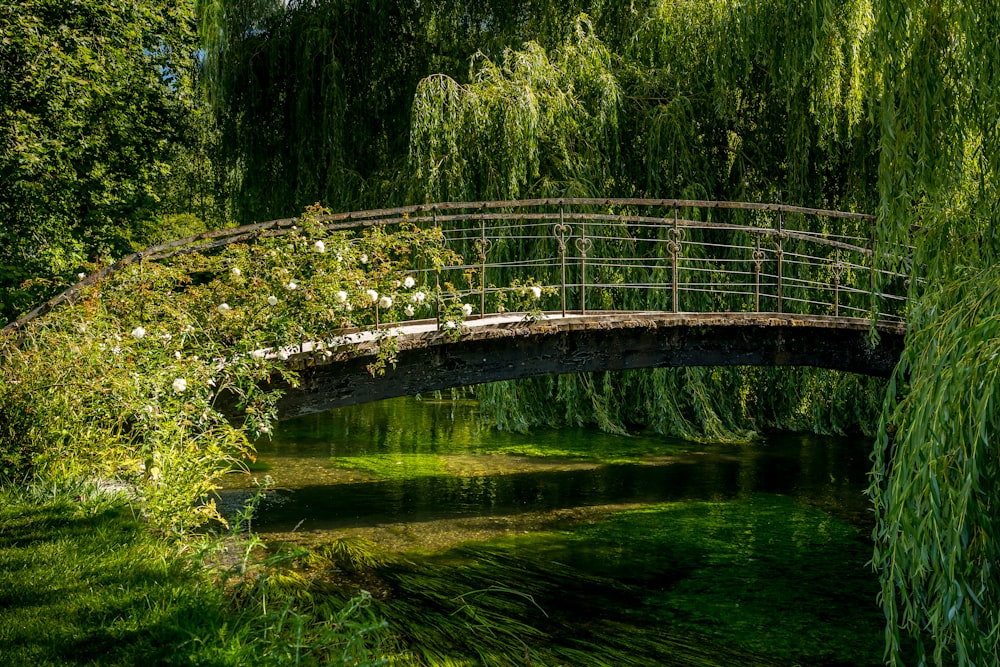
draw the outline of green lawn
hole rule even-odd
[[[358,638],[377,625],[363,604],[347,619],[343,607],[310,604],[269,583],[268,569],[258,563],[252,577],[225,577],[204,567],[177,541],[153,536],[123,498],[97,494],[76,497],[63,493],[34,493],[0,489],[0,665],[175,665],[322,664],[334,658],[341,664],[369,664],[368,649]]]

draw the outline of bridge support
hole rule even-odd
[[[468,321],[468,331],[456,342],[432,329],[412,332],[400,328],[397,337],[399,348],[396,367],[387,369],[384,376],[374,377],[367,371],[377,345],[373,341],[336,354],[329,362],[315,363],[320,358],[304,352],[291,360],[300,367],[300,387],[290,388],[275,377],[271,386],[287,392],[278,404],[279,418],[288,418],[338,407],[459,386],[553,374],[660,367],[757,365],[813,366],[883,377],[890,375],[903,348],[903,328],[898,325],[881,326],[879,343],[871,344],[868,320],[784,314],[609,313],[559,317],[529,323],[511,317]]]

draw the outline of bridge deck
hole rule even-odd
[[[537,319],[528,318],[525,313],[494,314],[467,319],[461,324],[462,340],[466,341],[592,329],[614,330],[619,329],[678,327],[800,327],[870,332],[872,323],[866,318],[752,312],[720,313],[648,311],[590,311],[584,314],[574,313],[547,312]],[[399,350],[427,347],[451,342],[448,332],[441,330],[435,319],[385,324],[379,329],[351,330],[335,334],[327,342],[306,342],[301,345],[281,348],[293,369],[377,354],[380,340],[391,337],[396,339]],[[905,334],[905,323],[892,321],[876,323],[875,329],[881,334],[900,335]],[[257,352],[262,356],[274,358],[278,353],[277,349],[268,348]],[[323,358],[323,352],[329,350],[332,354],[329,360]]]
[[[279,404],[279,417],[286,418],[353,404],[459,386],[552,374],[659,367],[757,365],[813,366],[886,377],[892,372],[903,346],[904,324],[889,322],[877,324],[878,341],[873,343],[868,319],[773,313],[590,312],[583,314],[548,313],[543,319],[526,320],[524,314],[505,314],[465,320],[459,337],[440,330],[434,320],[386,326],[378,330],[342,332],[323,343],[309,343],[291,348],[260,350],[259,355],[288,357],[288,366],[300,370],[300,387],[290,388],[275,377],[271,386],[286,390]],[[396,365],[385,370],[385,376],[373,376],[369,369],[383,343],[391,338],[396,350]]]

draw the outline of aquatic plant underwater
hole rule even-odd
[[[275,500],[266,500],[257,525],[264,539],[293,557],[292,575],[312,582],[314,594],[341,594],[360,588],[371,592],[373,609],[386,621],[399,665],[608,665],[881,664],[882,638],[876,580],[868,568],[870,519],[862,494],[867,469],[864,442],[795,439],[714,449],[654,435],[620,436],[583,429],[568,436],[561,428],[516,435],[482,429],[472,401],[398,399],[286,422],[260,454],[276,477]],[[365,451],[375,463],[362,470],[352,464]],[[628,459],[613,456],[617,444]]]
[[[760,495],[738,501],[677,503],[613,513],[576,526],[567,521],[564,529],[456,546],[442,551],[386,554],[373,544],[357,541],[313,547],[277,578],[286,585],[311,591],[311,596],[344,595],[362,585],[373,592],[372,610],[387,622],[392,664],[437,665],[680,665],[881,664],[882,637],[875,597],[879,585],[865,567],[871,549],[861,530],[783,497]]]

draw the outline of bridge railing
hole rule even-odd
[[[680,200],[566,198],[505,201],[440,203],[327,215],[318,219],[327,230],[355,233],[376,225],[390,230],[403,225],[438,228],[464,261],[450,266],[415,265],[412,272],[426,285],[435,286],[440,309],[466,303],[477,316],[504,311],[582,313],[606,310],[649,310],[679,312],[778,312],[901,321],[905,318],[907,276],[877,268],[906,262],[879,262],[879,256],[906,260],[910,248],[876,248],[872,215],[773,204]],[[292,218],[209,232],[156,246],[117,261],[4,328],[17,328],[60,303],[74,301],[82,285],[93,283],[135,262],[159,260],[285,234],[295,229],[297,219]]]
[[[905,315],[905,276],[877,268],[873,216],[781,205],[679,200],[596,199],[564,199],[511,202],[450,203],[335,216],[326,222],[330,228],[343,229],[356,226],[410,224],[438,227],[465,262],[434,271],[426,269],[425,281],[443,286],[443,297],[471,304],[479,315],[513,309],[583,313],[610,310],[655,310],[677,312],[778,312],[901,321]],[[541,298],[532,300],[534,286],[542,290]],[[908,248],[891,249],[896,256],[907,254]]]

